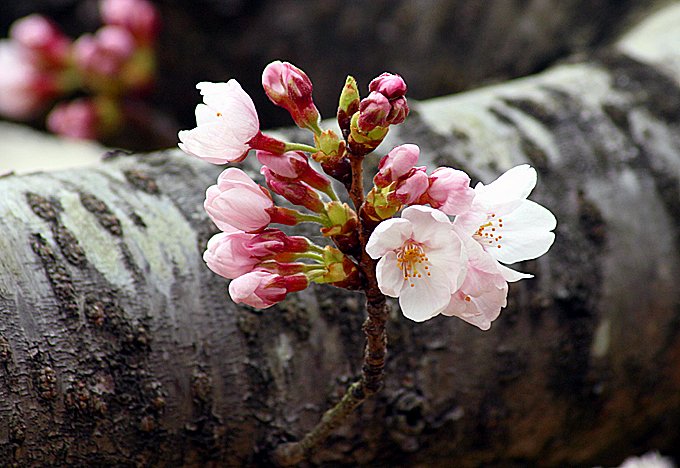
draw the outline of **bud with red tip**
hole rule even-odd
[[[414,144],[405,144],[397,146],[381,159],[378,166],[378,172],[374,177],[374,183],[378,188],[383,188],[396,181],[409,172],[414,167],[418,160],[419,154],[419,147]]]
[[[409,110],[405,96],[407,89],[406,83],[399,75],[387,73],[383,73],[369,83],[369,92],[376,93],[383,95],[389,102],[390,108],[385,119],[385,125],[393,125],[402,123],[408,114]]]
[[[372,92],[365,99],[361,100],[359,110],[360,114],[357,123],[360,130],[365,133],[369,132],[377,127],[387,127],[387,118],[391,111],[391,106],[389,100],[383,95],[377,92]]]
[[[82,98],[57,104],[48,115],[46,125],[51,132],[64,136],[77,139],[93,140],[109,134],[119,128],[122,118],[120,110],[115,101],[103,97],[98,99]]]
[[[279,155],[274,154],[267,151],[259,150],[255,154],[262,165],[268,167],[278,178],[292,181],[295,180],[303,182],[313,188],[328,194],[332,198],[336,196],[333,190],[330,180],[311,167],[305,154],[298,151],[289,151]]]
[[[312,130],[315,134],[321,132],[319,127],[320,115],[312,99],[312,83],[308,76],[301,70],[288,62],[274,61],[264,69],[262,77],[262,84],[266,94],[274,104],[284,108],[290,113],[297,126]]]
[[[59,28],[56,24],[43,16],[38,14],[33,14],[16,21],[12,26],[9,34],[10,38],[26,50],[31,52],[33,57],[43,64],[51,66],[64,66],[68,58],[70,51],[71,41]]]
[[[105,24],[119,26],[124,28],[132,34],[139,45],[148,45],[154,42],[158,34],[160,27],[159,13],[153,4],[145,0],[102,0],[100,3],[100,9],[102,18]]]
[[[337,118],[338,124],[345,138],[349,135],[350,129],[350,122],[353,115],[359,111],[360,101],[359,93],[356,81],[352,76],[348,76],[340,95],[337,113]]]
[[[265,178],[267,185],[276,193],[282,196],[294,204],[305,207],[314,212],[321,213],[325,211],[325,206],[318,193],[305,184],[297,180],[279,177],[267,166],[262,166],[261,171]]]
[[[428,203],[434,208],[438,209],[449,215],[453,216],[461,214],[465,212],[471,207],[472,201],[475,195],[475,191],[470,186],[470,177],[463,171],[454,169],[447,167],[441,167],[433,171],[429,178],[429,186],[426,192],[420,200],[423,204]]]
[[[251,271],[265,260],[286,261],[294,260],[301,253],[307,252],[310,247],[310,241],[303,237],[297,236],[289,236],[277,229],[267,229],[259,233],[247,233],[242,231],[222,232],[215,235],[209,241],[203,259],[212,271],[228,279],[233,279]]]
[[[297,274],[283,276],[278,274],[262,270],[256,270],[238,277],[231,282],[229,286],[229,293],[235,303],[243,303],[261,309],[267,308],[283,300],[288,293],[301,291],[308,287],[309,281],[306,275],[301,273]]]
[[[95,35],[83,35],[74,43],[73,54],[77,64],[88,76],[87,82],[96,87],[110,87],[112,82],[111,76],[119,74],[136,50],[136,44],[133,36],[126,29],[116,26],[106,26],[99,29]]]
[[[52,72],[38,68],[25,49],[11,41],[0,41],[0,115],[21,120],[33,118],[41,111],[61,92],[65,85],[61,81],[61,77]]]

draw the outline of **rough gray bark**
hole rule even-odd
[[[402,129],[391,134],[386,146],[402,141],[419,143],[427,162],[457,166],[486,182],[516,163],[529,162],[540,170],[539,186],[532,197],[550,208],[559,220],[555,245],[547,256],[518,266],[537,278],[512,285],[508,307],[487,333],[454,319],[439,317],[420,325],[408,321],[395,309],[388,331],[390,337],[386,387],[378,399],[369,402],[312,457],[311,464],[409,466],[612,465],[632,453],[654,448],[678,456],[680,415],[680,231],[680,48],[676,47],[680,22],[680,8],[674,7],[626,38],[615,50],[586,62],[562,65],[536,77],[457,96],[421,103]],[[213,229],[201,208],[203,192],[220,170],[172,151],[142,156],[115,155],[94,169],[0,178],[0,422],[0,459],[19,466],[137,465],[144,466],[266,465],[271,446],[301,436],[359,373],[362,345],[362,299],[356,295],[329,288],[312,288],[265,312],[236,307],[226,297],[226,282],[205,269],[200,255]]]

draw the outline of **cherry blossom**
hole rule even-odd
[[[287,261],[295,258],[295,254],[305,252],[309,248],[310,244],[306,238],[297,236],[289,236],[277,229],[268,229],[260,233],[254,234],[236,230],[228,232],[222,232],[215,235],[209,240],[203,258],[209,268],[214,272],[228,279],[233,279],[251,271],[263,260],[276,258],[278,260]]]
[[[469,209],[475,194],[474,190],[470,186],[470,177],[463,171],[454,169],[447,167],[441,167],[434,170],[429,177],[429,187],[423,201],[451,216],[457,215],[463,213]]]
[[[153,42],[157,36],[160,25],[160,20],[158,12],[152,3],[145,0],[102,0],[100,3],[100,8],[103,21],[107,24],[115,25],[123,27],[130,31],[140,43],[145,44]]]
[[[236,303],[243,303],[259,309],[265,309],[283,300],[288,293],[301,291],[309,285],[309,281],[304,274],[297,274],[284,276],[266,271],[260,270],[255,270],[238,277],[229,283],[229,293],[232,299]]]
[[[10,32],[10,36],[14,42],[32,53],[36,59],[45,61],[48,64],[58,66],[62,65],[68,60],[68,56],[70,52],[71,41],[64,34],[54,22],[43,16],[38,14],[33,14],[16,21],[11,27]]]
[[[241,170],[236,168],[228,168],[219,175],[216,185],[210,186],[207,190],[204,205],[206,211],[218,228],[228,232],[235,228],[244,231],[256,231],[265,227],[271,222],[271,216],[268,211],[274,206],[271,197],[264,187],[260,186]]]
[[[79,139],[94,139],[99,135],[100,123],[100,118],[96,103],[90,99],[82,98],[67,102],[57,104],[47,116],[46,125],[48,129],[54,133],[69,137]]]
[[[320,132],[318,125],[320,119],[320,115],[312,99],[313,86],[311,81],[304,71],[287,62],[273,61],[264,69],[262,77],[262,84],[266,94],[272,103],[287,110],[297,125],[302,128],[306,128]]]
[[[510,169],[493,182],[487,185],[480,183],[474,189],[475,197],[469,210],[455,218],[454,227],[460,235],[472,236],[494,258],[500,262],[508,264],[536,258],[546,253],[554,241],[555,235],[552,231],[556,226],[556,220],[553,214],[542,205],[526,199],[536,185],[537,175],[535,169],[525,164]],[[502,271],[512,276],[515,272]]]
[[[393,297],[398,297],[402,312],[407,318],[420,322],[439,314],[449,303],[453,292],[459,288],[465,277],[466,256],[463,249],[462,241],[452,228],[449,218],[442,212],[428,207],[417,205],[404,209],[401,218],[392,218],[384,221],[378,225],[370,237],[366,246],[366,252],[374,259],[380,258],[376,270],[378,285],[383,294]]]
[[[499,268],[499,264],[479,244],[469,237],[464,237],[463,242],[468,259],[467,272],[464,281],[459,289],[453,294],[447,307],[442,311],[442,315],[455,316],[483,330],[489,330],[492,321],[498,317],[502,308],[506,306],[506,300],[508,289],[507,282]]]
[[[380,161],[378,167],[378,172],[374,178],[374,184],[380,188],[386,187],[391,183],[397,181],[408,173],[414,167],[418,160],[420,152],[419,146],[412,144],[404,144],[395,147],[386,155]]]
[[[0,101],[0,114],[15,119],[28,119],[34,116],[43,109],[46,105],[58,92],[58,84],[55,75],[39,69],[33,62],[27,50],[12,41],[3,41],[0,44]]]
[[[195,111],[197,127],[191,130],[180,131],[178,135],[181,142],[178,147],[189,154],[214,164],[243,161],[252,146],[248,143],[259,134],[259,119],[252,100],[236,80],[232,79],[225,83],[200,82],[197,86],[203,96],[204,104],[198,104]]]

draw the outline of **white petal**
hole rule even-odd
[[[537,175],[535,169],[528,165],[524,164],[511,168],[494,181],[488,185],[478,184],[475,188],[476,196],[485,203],[502,204],[518,200],[526,199],[536,185]]]
[[[399,303],[404,316],[417,322],[421,322],[429,319],[441,312],[448,305],[451,296],[450,283],[448,277],[444,274],[436,274],[433,271],[432,276],[415,279],[410,282],[405,283],[400,295],[399,296]]]
[[[465,277],[467,262],[467,255],[463,248],[462,240],[457,236],[453,230],[450,230],[450,234],[448,246],[438,249],[431,250],[427,253],[430,264],[430,272],[433,276],[436,274],[448,276],[450,290],[454,291],[460,287]]]
[[[200,125],[192,130],[180,131],[178,135],[181,142],[179,146],[184,151],[194,156],[215,164],[223,164],[237,160],[250,148],[243,143],[234,140],[229,129],[225,127],[223,122],[216,121]]]
[[[524,279],[533,278],[534,275],[521,272],[512,269],[501,264],[497,264],[498,271],[500,272],[504,280],[508,282],[515,282]]]
[[[488,252],[500,262],[510,264],[520,261],[536,258],[546,253],[554,241],[555,235],[550,231],[556,227],[556,220],[553,214],[544,207],[534,202],[526,200],[515,210],[503,217],[503,222],[501,248],[491,247]]]
[[[413,239],[431,248],[437,248],[446,246],[451,238],[451,223],[447,215],[441,211],[433,208],[421,205],[414,205],[403,210],[402,214],[402,218],[411,221],[413,228]]]
[[[235,136],[246,141],[254,137],[259,129],[259,123],[256,110],[253,102],[249,95],[243,90],[238,82],[232,79],[225,83],[219,83],[201,82],[197,86],[203,96],[204,102],[215,111],[220,112],[223,118]]]
[[[488,216],[486,210],[480,210],[475,207],[475,203],[473,201],[473,208],[461,215],[456,216],[453,223],[453,227],[461,237],[472,236],[482,224],[486,222]]]
[[[381,258],[376,267],[376,274],[379,287],[382,293],[391,297],[398,297],[404,285],[404,280],[402,271],[398,267],[396,254],[391,251]]]
[[[400,248],[413,234],[411,222],[405,219],[399,218],[391,218],[380,223],[370,236],[366,246],[366,252],[374,259],[384,256],[388,252]]]
[[[211,108],[204,104],[197,104],[195,111],[197,126],[207,123],[220,121],[216,111],[212,110]]]

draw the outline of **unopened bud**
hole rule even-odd
[[[110,83],[112,75],[120,73],[126,63],[132,56],[136,48],[135,40],[128,31],[118,26],[104,26],[94,35],[82,35],[74,44],[73,52],[76,63],[85,73],[90,75],[88,81],[92,86],[99,87],[101,83]]]
[[[16,21],[12,26],[9,33],[11,38],[23,47],[33,53],[38,60],[47,64],[55,66],[60,66],[64,64],[69,56],[71,41],[59,28],[56,24],[43,16],[38,14],[33,14]]]
[[[57,104],[48,115],[46,125],[48,129],[54,133],[71,138],[89,140],[97,139],[114,132],[121,126],[122,117],[118,105],[114,101],[102,97],[95,99],[83,98]]]
[[[307,128],[317,133],[321,131],[318,126],[320,115],[312,99],[312,83],[308,76],[301,70],[288,62],[274,61],[264,69],[262,77],[262,84],[266,94],[273,103],[287,110],[297,125],[301,128]]]
[[[404,122],[409,113],[409,108],[405,97],[400,97],[390,102],[391,108],[386,120],[387,124],[396,125]]]
[[[355,113],[352,118],[350,128],[350,134],[348,140],[350,149],[354,155],[361,156],[365,155],[369,153],[379,146],[387,134],[389,128],[379,126],[366,133],[362,132],[358,126],[359,113]]]
[[[343,234],[347,234],[356,229],[357,223],[357,217],[355,212],[345,203],[333,201],[326,204],[325,208],[329,221],[330,225],[320,229],[324,236],[334,236]]]
[[[282,196],[294,204],[305,207],[314,212],[319,213],[323,212],[325,207],[318,193],[306,185],[298,181],[293,181],[278,177],[267,166],[263,166],[260,171],[264,175],[268,186],[276,193]]]
[[[62,87],[57,76],[52,73],[37,68],[30,57],[22,47],[12,41],[0,41],[0,115],[20,120],[32,118],[39,112],[45,108],[48,103],[62,91]]]
[[[341,138],[332,130],[328,129],[314,136],[315,143],[319,151],[312,156],[315,161],[322,163],[331,162],[343,158],[346,150],[346,142]]]
[[[378,172],[374,178],[374,183],[378,188],[383,188],[396,181],[408,173],[416,165],[419,155],[419,147],[414,144],[404,144],[394,148],[385,156],[380,161],[378,167]]]
[[[398,182],[395,191],[387,197],[398,201],[403,204],[408,205],[412,204],[419,200],[422,195],[426,192],[429,186],[429,180],[424,167],[420,167],[412,170],[409,175]]]
[[[369,91],[381,93],[390,100],[392,100],[405,95],[407,91],[407,87],[405,82],[402,77],[396,74],[391,74],[385,72],[371,81],[369,85]]]
[[[371,92],[368,97],[362,100],[360,104],[359,116],[357,122],[358,126],[362,133],[367,133],[377,127],[383,127],[387,126],[387,118],[391,110],[391,106],[389,100],[382,94],[375,92]]]
[[[145,0],[102,0],[100,4],[101,15],[105,24],[119,26],[129,31],[135,38],[138,43],[142,45],[147,45],[155,41],[160,27],[160,21],[159,14],[156,8],[152,3]]]
[[[352,76],[348,76],[340,96],[337,114],[337,120],[340,128],[346,137],[349,133],[350,120],[353,114],[359,111],[360,97],[356,81]]]

